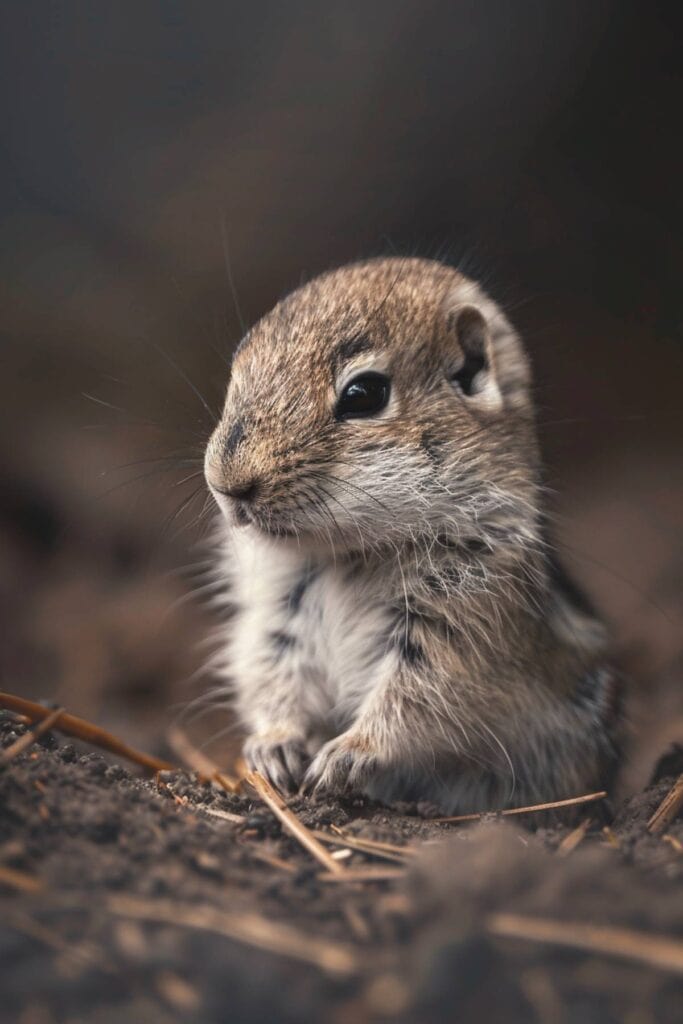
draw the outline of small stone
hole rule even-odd
[[[196,853],[190,857],[190,864],[201,873],[213,877],[222,877],[221,860],[215,855],[203,850]]]
[[[39,737],[37,741],[38,745],[47,750],[52,751],[58,748],[59,744],[56,736],[52,732],[48,731],[48,732]]]
[[[107,763],[101,755],[93,753],[85,755],[80,758],[80,762],[88,771],[92,775],[96,777],[100,777],[104,775],[108,767]]]

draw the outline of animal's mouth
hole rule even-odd
[[[265,536],[275,539],[293,539],[298,537],[302,531],[280,521],[268,514],[264,515],[252,508],[248,508],[238,504],[234,510],[234,518],[237,525],[242,526],[250,525],[256,529]]]
[[[322,530],[299,509],[298,521],[293,521],[291,513],[286,506],[278,508],[264,501],[250,502],[230,499],[218,489],[212,488],[221,511],[228,521],[238,528],[250,526],[265,538],[283,542],[292,541],[302,544],[325,548],[332,547],[336,549],[335,541],[341,538],[341,534],[337,538],[337,531]]]
[[[248,502],[231,498],[219,488],[209,485],[221,512],[228,521],[239,527],[252,526],[265,536],[276,538],[296,538],[301,531],[295,529],[278,521],[269,511],[256,508]]]
[[[236,523],[241,526],[247,525],[252,521],[246,509],[243,505],[238,503],[234,507],[233,512]]]
[[[271,523],[267,525],[256,520],[252,520],[252,525],[256,526],[260,531],[269,537],[276,539],[280,538],[285,539],[294,539],[298,537],[300,532],[288,527]]]

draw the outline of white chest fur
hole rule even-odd
[[[304,556],[293,543],[284,544],[264,538],[248,527],[231,531],[224,561],[237,611],[227,652],[228,668],[236,684],[240,715],[248,721],[258,717],[259,676],[287,675],[283,682],[299,692],[308,711],[328,727],[335,730],[348,723],[373,684],[377,667],[387,655],[392,612],[387,600],[391,571],[369,574],[361,568],[355,572],[329,561]],[[240,700],[240,691],[251,694],[249,700]]]

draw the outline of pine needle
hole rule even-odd
[[[683,806],[683,773],[682,773],[650,819],[647,826],[649,832],[656,835],[663,831],[676,817]]]
[[[431,822],[444,823],[456,823],[480,820],[485,817],[508,816],[541,812],[571,806],[579,805],[603,799],[607,796],[606,790],[567,799],[549,802],[517,808],[509,808],[498,811],[490,811],[454,816],[441,817],[426,819]]]
[[[263,776],[256,772],[250,772],[245,777],[248,782],[281,822],[284,828],[322,864],[331,874],[338,875],[342,874],[345,870],[341,864],[335,860],[314,835],[311,830],[306,827],[286,804],[284,800]]]
[[[683,975],[683,941],[665,936],[613,926],[600,926],[579,922],[570,922],[506,913],[497,913],[488,918],[488,928],[495,935],[554,945],[628,960]]]
[[[147,900],[125,895],[117,895],[109,898],[107,905],[111,912],[121,917],[209,932],[272,953],[311,964],[333,975],[349,976],[360,968],[355,955],[350,947],[301,932],[291,927],[254,913],[237,913],[227,912],[210,905],[185,904],[162,900]]]
[[[18,891],[31,894],[39,892],[44,888],[44,884],[41,879],[22,871],[4,865],[0,865],[0,885],[12,888]]]
[[[61,707],[47,714],[46,717],[26,733],[18,738],[15,742],[0,752],[0,767],[4,767],[25,750],[29,748],[41,736],[55,726],[64,713],[64,708]]]
[[[369,865],[364,867],[348,868],[342,873],[322,873],[317,876],[320,881],[332,883],[374,882],[383,881],[394,881],[405,877],[406,873],[405,868],[385,866]]]
[[[59,720],[55,722],[54,727],[57,731],[86,742],[139,765],[152,774],[161,771],[176,770],[176,766],[153,756],[138,751],[130,747],[113,735],[100,727],[89,722],[60,710]],[[25,715],[33,721],[42,721],[55,713],[39,704],[11,694],[0,692],[0,707]]]
[[[173,752],[185,766],[199,775],[218,784],[222,788],[231,793],[236,793],[240,787],[239,780],[223,772],[213,760],[192,744],[188,736],[178,727],[174,726],[168,729],[166,736],[167,743]]]
[[[592,822],[590,818],[586,818],[575,828],[565,835],[558,847],[558,854],[561,856],[566,856],[574,850],[584,839]]]

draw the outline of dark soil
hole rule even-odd
[[[53,1022],[296,1021],[407,1021],[678,1022],[683,992],[680,974],[625,959],[490,934],[490,915],[501,912],[621,927],[683,939],[683,822],[673,823],[663,839],[648,835],[645,823],[681,769],[681,750],[671,753],[651,787],[619,808],[606,829],[593,805],[580,812],[595,821],[578,847],[565,856],[557,849],[571,827],[549,824],[533,833],[517,825],[492,821],[463,826],[440,825],[420,818],[415,808],[381,808],[362,801],[292,801],[292,808],[308,826],[327,830],[331,825],[419,850],[393,880],[337,883],[323,880],[320,867],[257,799],[229,795],[180,772],[155,781],[140,780],[123,768],[48,735],[0,772],[0,867],[20,870],[43,884],[34,894],[1,885],[0,956],[3,1018],[30,1024]],[[296,933],[290,947],[267,952],[261,940],[221,936],[221,922],[243,920],[245,914]],[[24,730],[5,714],[0,721],[0,737],[5,747]],[[345,867],[393,865],[356,851],[342,861]],[[343,961],[312,965],[308,947]],[[240,823],[214,816],[212,810],[242,816]],[[309,943],[304,958],[297,952],[297,936]]]

